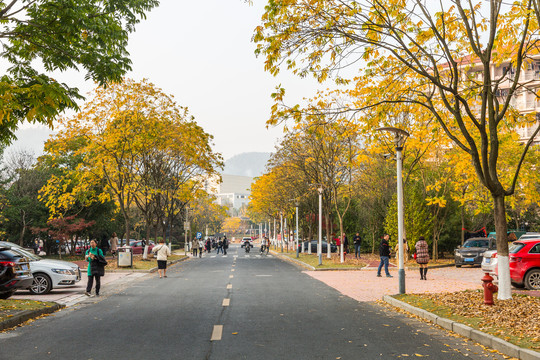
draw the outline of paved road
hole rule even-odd
[[[271,256],[261,257],[252,252],[248,257],[237,247],[233,246],[227,257],[208,255],[201,259],[192,259],[171,268],[168,278],[159,279],[153,274],[113,289],[104,287],[102,298],[94,298],[49,317],[40,319],[24,327],[0,334],[0,359],[273,359],[387,359],[428,356],[432,359],[499,359],[503,358],[435,327],[386,309],[373,302],[359,302],[312,278],[291,265]]]

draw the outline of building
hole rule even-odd
[[[230,209],[239,210],[245,205],[249,203],[250,190],[253,179],[253,177],[222,174],[220,183],[218,176],[209,181],[208,191],[217,197],[217,202],[219,205],[228,206]]]

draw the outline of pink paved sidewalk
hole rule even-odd
[[[384,295],[396,295],[399,291],[398,276],[397,271],[390,271],[394,278],[380,277],[376,277],[376,271],[368,270],[360,271],[306,271],[305,273],[320,281],[334,288],[343,294],[359,301],[370,301],[381,300]],[[481,279],[484,273],[478,268],[459,268],[449,267],[447,268],[429,269],[427,275],[428,281],[421,280],[418,269],[406,270],[406,293],[435,293],[450,292],[466,290],[481,289]]]

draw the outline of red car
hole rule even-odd
[[[132,251],[134,255],[138,255],[143,254],[144,250],[144,248],[143,244],[141,240],[130,240],[130,246],[132,247]],[[155,244],[151,239],[148,244],[148,254],[150,254],[150,253],[153,248]]]
[[[512,284],[519,287],[524,286],[530,290],[540,290],[540,239],[517,240],[509,247],[509,259],[510,275]]]

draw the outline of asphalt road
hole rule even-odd
[[[255,250],[247,257],[243,250],[233,245],[226,257],[213,254],[200,259],[191,259],[171,268],[167,278],[159,279],[153,274],[115,289],[104,287],[100,298],[92,298],[76,306],[11,331],[0,333],[0,359],[255,359],[389,359],[415,357],[428,357],[432,359],[502,359],[504,358],[433,326],[387,309],[376,303],[355,301],[305,274],[295,267],[272,256],[259,256]]]

